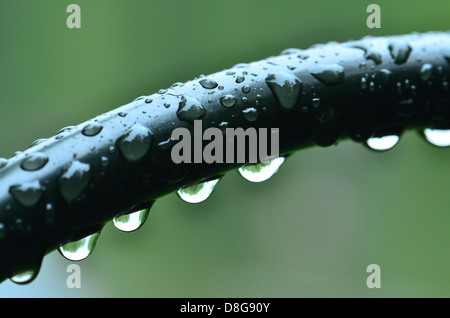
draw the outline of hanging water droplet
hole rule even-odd
[[[220,99],[220,103],[224,106],[227,107],[231,107],[235,105],[237,100],[235,96],[231,95],[225,95]]]
[[[446,147],[450,146],[450,129],[437,129],[427,128],[423,130],[423,134],[426,140],[430,143],[435,146],[442,147]]]
[[[250,107],[251,108],[244,109],[242,112],[245,119],[251,122],[256,121],[258,117],[258,111],[256,108]]]
[[[294,74],[283,72],[276,72],[268,75],[265,80],[267,84],[279,102],[282,108],[286,110],[291,110],[297,104],[298,95],[301,90],[303,86],[301,80],[297,78]]]
[[[373,137],[369,138],[366,142],[366,145],[370,148],[377,151],[384,151],[388,150],[392,148],[397,144],[399,140],[399,136],[397,135],[385,135],[387,136],[377,137]]]
[[[267,180],[273,176],[277,172],[279,168],[285,161],[285,157],[277,157],[279,158],[272,159],[267,162],[260,163],[256,164],[247,164],[239,168],[239,172],[242,177],[249,181],[254,182],[262,182]]]
[[[82,130],[82,134],[86,136],[94,136],[100,133],[103,128],[103,126],[97,123],[93,123],[86,125]]]
[[[208,89],[212,89],[217,87],[218,85],[218,83],[216,81],[209,79],[206,78],[199,81],[199,82],[203,88]]]
[[[43,187],[40,184],[38,180],[34,181],[17,185],[12,185],[9,190],[11,194],[18,202],[27,207],[35,206],[40,199],[44,191]]]
[[[146,208],[138,211],[115,217],[113,221],[114,226],[118,229],[125,232],[131,232],[136,230],[140,228],[145,222],[149,214],[150,208]]]
[[[117,142],[118,147],[122,154],[128,161],[132,162],[137,161],[143,158],[146,154],[150,148],[153,138],[152,131],[151,133],[150,129],[139,123],[131,127],[124,136],[120,137]]]
[[[341,65],[337,64],[330,64],[328,65],[318,65],[314,67],[309,69],[309,72],[317,79],[321,82],[326,85],[334,85],[342,83],[344,79],[345,74],[344,69]]]
[[[191,203],[198,203],[202,202],[208,198],[212,193],[220,178],[211,180],[184,187],[178,190],[177,194],[180,198],[186,202]]]
[[[401,41],[394,43],[390,43],[388,46],[391,56],[394,60],[395,65],[396,64],[401,64],[406,62],[412,50],[408,43],[402,41],[400,42]]]
[[[179,103],[179,107],[177,111],[177,116],[179,120],[191,122],[195,120],[200,119],[206,115],[206,110],[202,104],[195,98],[187,96],[181,96],[181,99]]]
[[[428,63],[427,63],[423,65],[422,66],[420,70],[420,77],[423,82],[426,82],[430,80],[433,72],[433,65]]]
[[[88,257],[92,252],[97,242],[100,233],[99,232],[90,235],[82,239],[62,245],[58,249],[62,256],[71,261],[79,261],[84,259]]]
[[[79,161],[73,161],[68,168],[60,178],[59,181],[59,189],[63,197],[69,202],[73,200],[79,196],[84,190],[88,184],[90,180],[90,165]]]
[[[39,267],[36,271],[36,269],[33,269],[27,270],[10,278],[11,281],[17,284],[26,284],[30,283],[36,278],[39,271]]]
[[[27,171],[33,171],[38,170],[44,167],[48,161],[49,160],[48,156],[43,153],[37,152],[31,154],[24,159],[21,164],[21,168]]]

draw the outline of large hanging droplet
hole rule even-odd
[[[90,165],[79,161],[73,161],[69,167],[59,179],[59,188],[62,195],[65,199],[69,202],[73,200],[79,196],[84,190],[88,184],[90,180]]]
[[[178,190],[177,194],[180,198],[186,202],[191,203],[198,203],[202,202],[208,198],[212,193],[220,178],[211,180],[192,185],[184,187]]]
[[[302,81],[293,74],[285,72],[276,72],[278,73],[269,74],[265,80],[272,92],[276,97],[282,108],[289,110],[293,109],[297,102],[299,92],[300,92],[303,86]]]
[[[397,135],[385,135],[387,136],[377,137],[373,137],[369,138],[366,142],[366,145],[371,149],[377,151],[385,151],[391,149],[397,144],[399,140],[399,136]]]
[[[138,211],[115,217],[113,221],[114,226],[118,229],[125,232],[131,232],[136,230],[140,228],[145,222],[149,214],[150,208],[145,208]]]
[[[430,143],[435,146],[442,147],[446,147],[450,146],[450,129],[435,129],[427,128],[423,130],[423,134],[426,140]]]
[[[153,138],[152,133],[149,128],[148,128],[143,125],[138,123],[133,126],[125,135],[119,138],[117,143],[120,150],[123,155],[127,160],[132,162],[137,161],[143,158],[146,154],[150,148]]]
[[[19,273],[13,274],[9,279],[13,282],[17,284],[28,284],[32,282],[37,276],[40,270],[40,269],[42,262],[42,257],[39,257],[36,255],[32,266],[26,270]]]
[[[18,185],[12,185],[9,190],[12,196],[20,203],[24,206],[29,207],[33,206],[37,204],[42,195],[44,191],[43,187],[40,184],[38,180],[36,180],[31,182],[25,183]]]
[[[67,259],[71,261],[79,261],[84,259],[88,257],[92,252],[95,246],[98,239],[100,233],[95,233],[77,241],[71,242],[63,245],[58,248],[58,251]]]
[[[202,104],[195,98],[187,96],[181,96],[181,100],[179,103],[179,107],[177,111],[177,116],[179,120],[191,122],[200,119],[206,115],[206,110]]]
[[[309,69],[309,72],[317,79],[321,82],[326,85],[334,85],[342,83],[344,79],[345,74],[344,69],[341,65],[337,64],[331,64],[327,65],[318,65]]]
[[[103,126],[99,124],[94,122],[85,126],[82,130],[82,134],[86,136],[94,136],[100,133],[103,128]]]
[[[267,162],[263,163],[253,164],[247,164],[239,168],[239,172],[243,178],[249,181],[254,182],[262,182],[267,180],[273,176],[277,172],[279,168],[285,161],[285,157],[277,157],[279,158],[272,159]]]
[[[21,168],[27,171],[35,171],[40,169],[44,167],[48,161],[49,159],[47,155],[43,153],[37,152],[31,154],[24,159],[21,164]]]
[[[37,277],[39,270],[39,268],[35,269],[33,269],[27,270],[10,278],[11,281],[17,284],[26,284],[30,283]]]

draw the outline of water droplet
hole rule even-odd
[[[153,99],[151,98],[147,98],[145,101],[145,103],[152,103],[153,101]]]
[[[8,163],[8,160],[4,158],[0,158],[0,168],[1,168],[5,167]]]
[[[367,88],[367,79],[364,77],[362,77],[361,80],[361,89],[366,90]]]
[[[430,143],[435,146],[442,147],[446,147],[450,146],[450,129],[437,129],[427,128],[423,130],[423,134],[426,140]]]
[[[177,195],[186,202],[191,203],[198,203],[202,202],[208,198],[212,193],[220,178],[215,179],[187,186],[182,188],[177,191]]]
[[[406,62],[412,50],[408,43],[404,42],[395,42],[397,43],[392,43],[388,45],[389,50],[392,58],[394,59],[394,63],[397,64],[402,64]]]
[[[127,160],[132,162],[137,161],[143,158],[146,154],[150,148],[153,138],[152,133],[150,129],[139,123],[129,129],[125,135],[119,138],[117,143],[119,149],[123,155]]]
[[[312,101],[312,105],[316,108],[318,108],[320,105],[320,98],[313,98]]]
[[[303,86],[301,80],[297,78],[294,74],[283,72],[276,72],[268,75],[265,80],[272,92],[276,97],[280,104],[283,109],[287,110],[291,110],[297,104],[298,95],[301,90]]]
[[[231,95],[225,95],[220,99],[220,103],[224,106],[227,107],[231,107],[235,105],[237,100],[235,96]]]
[[[179,107],[177,111],[177,116],[179,120],[191,122],[195,120],[200,119],[206,115],[206,110],[200,102],[195,98],[187,96],[181,96],[181,100],[179,103]]]
[[[31,148],[37,145],[42,143],[43,142],[47,140],[48,139],[42,138],[40,139],[38,139],[33,142],[29,147],[30,148]]]
[[[32,282],[37,276],[39,271],[40,265],[35,269],[30,269],[23,272],[15,275],[10,278],[11,281],[17,284],[28,284]]]
[[[103,156],[100,158],[101,164],[103,167],[107,167],[109,165],[109,161],[108,157],[104,156]]]
[[[372,52],[368,52],[365,54],[365,58],[370,60],[374,61],[376,65],[383,63],[382,62],[382,58],[380,54],[378,53]]]
[[[103,127],[103,126],[97,123],[93,123],[86,125],[82,130],[82,134],[86,136],[94,136],[98,134],[102,131]]]
[[[433,72],[433,65],[428,63],[427,63],[423,65],[422,66],[420,70],[420,77],[423,82],[426,82],[430,80]]]
[[[384,151],[388,150],[392,148],[397,144],[399,140],[399,136],[397,135],[385,135],[387,136],[377,137],[373,137],[369,138],[366,142],[366,145],[370,148],[377,151]]]
[[[66,127],[65,127],[59,130],[56,134],[58,135],[59,134],[63,134],[61,133],[67,132],[75,128],[75,126],[68,126]]]
[[[344,79],[345,74],[344,69],[341,65],[337,64],[331,64],[329,65],[318,65],[308,70],[318,80],[326,85],[334,85],[342,83]]]
[[[391,81],[392,76],[392,72],[390,70],[386,69],[381,69],[380,72],[383,85],[389,85]]]
[[[58,248],[58,251],[67,259],[71,261],[79,261],[84,259],[88,257],[92,252],[95,246],[98,239],[100,233],[95,233],[77,241],[71,242],[63,245]]]
[[[247,180],[253,182],[262,182],[267,180],[273,176],[278,170],[280,166],[284,163],[286,157],[277,157],[279,158],[272,159],[267,162],[260,163],[256,164],[247,164],[239,168],[239,174]]]
[[[243,76],[238,76],[236,79],[236,83],[242,83],[245,79],[245,77]]]
[[[125,232],[131,232],[136,230],[140,228],[145,222],[149,214],[150,208],[145,208],[138,211],[115,217],[113,221],[114,226],[118,229]]]
[[[62,195],[69,202],[73,200],[79,196],[84,190],[88,184],[90,180],[90,165],[79,161],[73,161],[68,168],[60,178],[59,181],[59,188]]]
[[[12,185],[9,190],[11,194],[18,202],[27,207],[35,206],[40,199],[44,191],[43,187],[40,184],[38,180],[36,180],[31,182],[25,183],[18,185]]]
[[[251,122],[256,121],[258,117],[258,111],[256,108],[250,107],[251,108],[244,109],[242,112],[245,119]]]
[[[251,88],[249,85],[246,85],[242,87],[242,92],[246,93],[250,92]]]
[[[119,112],[118,115],[123,118],[127,116],[129,114],[125,112]]]
[[[218,85],[218,83],[216,81],[209,79],[206,78],[199,81],[199,82],[203,88],[208,89],[213,89],[217,87]]]
[[[33,171],[38,170],[44,167],[48,161],[49,160],[48,156],[43,153],[37,152],[31,154],[23,160],[21,164],[21,168],[27,171]]]

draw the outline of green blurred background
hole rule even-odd
[[[30,285],[18,286],[8,281],[0,285],[0,297],[450,297],[450,269],[449,226],[450,150],[435,148],[427,144],[414,132],[408,132],[393,150],[385,153],[375,153],[356,143],[344,142],[335,147],[310,149],[294,154],[272,179],[262,184],[252,184],[233,172],[225,176],[209,200],[197,205],[185,204],[174,193],[156,202],[144,227],[134,233],[122,233],[109,223],[104,229],[93,254],[81,263],[81,289],[66,288],[66,267],[71,263],[55,251],[44,259],[39,276]],[[129,102],[138,96],[151,94],[174,83],[228,68],[238,63],[262,59],[290,47],[306,48],[315,43],[356,39],[369,35],[389,35],[450,29],[450,1],[376,1],[381,7],[381,29],[368,29],[366,7],[374,1],[272,1],[253,0],[203,1],[196,0],[136,1],[88,0],[66,1],[8,1],[0,0],[0,157],[11,157],[15,151],[25,149],[36,139],[52,136],[62,127],[79,123]],[[71,2],[81,6],[81,29],[68,29],[66,8]],[[368,289],[366,267],[373,263],[381,266],[381,289]]]

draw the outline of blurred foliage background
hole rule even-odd
[[[174,194],[160,199],[154,206],[145,225],[134,233],[122,233],[109,224],[104,228],[93,254],[81,263],[81,289],[66,288],[66,267],[71,263],[55,251],[44,259],[39,276],[30,285],[18,286],[8,281],[0,285],[0,297],[450,297],[449,251],[450,199],[450,150],[435,148],[427,144],[414,132],[408,132],[393,150],[385,153],[375,153],[356,143],[344,142],[335,147],[310,149],[294,154],[272,179],[262,184],[249,183],[234,172],[225,176],[210,199],[198,205],[185,204]],[[381,7],[381,29],[368,29],[366,7],[374,1],[302,1],[234,0],[222,1],[180,0],[152,1],[74,0],[81,8],[81,29],[68,29],[66,25],[68,0],[10,1],[0,0],[0,157],[11,157],[15,151],[25,149],[36,139],[52,136],[62,127],[79,123],[129,102],[138,96],[151,94],[174,83],[228,68],[238,63],[262,59],[290,47],[306,48],[316,43],[357,39],[367,35],[388,35],[449,29],[450,1],[376,1]],[[381,289],[370,289],[366,287],[367,266],[374,263],[381,266]]]

